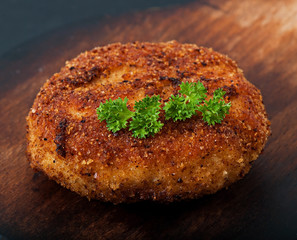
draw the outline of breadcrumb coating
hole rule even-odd
[[[270,132],[270,126],[260,92],[255,86],[246,80],[241,69],[237,67],[236,63],[226,56],[204,47],[199,47],[193,44],[182,44],[175,41],[161,43],[145,43],[137,42],[125,44],[117,43],[87,51],[70,61],[44,84],[37,96],[27,118],[27,137],[28,141],[27,154],[32,168],[42,172],[63,186],[91,199],[98,199],[115,203],[149,200],[171,202],[176,200],[197,198],[207,194],[212,194],[238,180],[248,173],[252,163],[262,151]],[[132,132],[127,129],[114,133],[108,131],[105,121],[101,122],[97,119],[96,108],[108,99],[114,99],[128,97],[128,108],[132,110],[134,102],[147,96],[160,95],[163,106],[171,94],[177,94],[180,82],[196,82],[201,81],[208,90],[207,94],[210,98],[214,90],[221,88],[226,91],[225,100],[232,103],[230,111],[221,124],[207,125],[199,114],[184,121],[165,120],[164,111],[160,114],[164,127],[153,137],[139,139],[132,137]]]

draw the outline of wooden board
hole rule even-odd
[[[118,17],[108,17],[57,30],[34,40],[22,46],[20,51],[13,51],[0,60],[0,204],[0,233],[11,239],[192,239],[226,239],[297,239],[297,233],[297,1],[259,1],[253,0],[235,1],[227,0],[195,2],[183,6],[151,10]],[[189,42],[209,47],[226,54],[235,60],[244,71],[247,78],[261,90],[272,125],[273,134],[270,138],[264,152],[255,163],[250,173],[243,179],[226,190],[193,201],[169,204],[168,205],[146,202],[131,204],[114,205],[97,201],[89,201],[61,187],[43,175],[31,170],[25,156],[26,143],[25,138],[26,125],[25,118],[36,95],[43,83],[64,64],[65,60],[73,58],[82,51],[113,42],[144,41],[165,41],[173,39],[183,42]]]

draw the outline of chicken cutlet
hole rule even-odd
[[[63,186],[88,198],[116,203],[144,200],[151,200],[163,202],[197,198],[207,194],[212,194],[238,180],[248,173],[252,163],[262,151],[270,133],[270,123],[267,116],[260,91],[244,77],[243,72],[233,60],[209,48],[199,47],[194,44],[184,44],[174,41],[162,43],[137,42],[124,44],[116,43],[86,51],[65,64],[60,71],[47,80],[37,96],[27,118],[27,156],[32,168],[43,173]],[[133,109],[134,102],[142,99],[146,96],[160,95],[162,107],[172,94],[178,94],[181,82],[202,82],[207,90],[207,96],[211,97],[214,91],[219,88],[223,89],[226,93],[224,97],[225,102],[231,102],[232,106],[222,122],[211,126],[204,122],[199,114],[184,121],[165,120],[164,111],[160,112],[160,119],[164,125],[160,132],[144,139],[132,137],[132,133],[127,127],[115,133],[108,131],[105,121],[99,121],[95,110],[108,99],[128,98],[128,108]]]

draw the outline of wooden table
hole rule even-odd
[[[27,43],[21,52],[12,52],[0,60],[0,200],[0,232],[10,239],[207,239],[297,239],[297,1],[258,1],[254,0],[232,1],[211,1],[207,0],[163,9],[153,9],[128,15],[83,22],[77,25],[57,30]],[[89,201],[61,187],[43,175],[32,171],[25,157],[26,142],[25,138],[26,126],[25,118],[39,89],[48,77],[59,70],[66,60],[74,57],[82,51],[113,42],[144,41],[165,41],[173,39],[210,47],[233,58],[245,72],[245,76],[261,90],[269,117],[272,123],[273,134],[269,139],[264,152],[255,163],[250,173],[242,180],[232,186],[213,195],[196,200],[165,205],[147,202],[132,204],[114,205],[97,201]]]

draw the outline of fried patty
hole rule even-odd
[[[182,44],[174,41],[163,43],[146,43],[137,42],[125,44],[117,43],[94,49],[83,53],[70,61],[44,84],[37,96],[27,118],[27,137],[28,141],[27,154],[32,168],[43,172],[50,178],[67,188],[91,199],[98,199],[115,203],[148,200],[171,202],[176,200],[197,198],[207,194],[212,194],[238,180],[248,173],[252,163],[262,151],[270,132],[270,126],[260,92],[255,86],[246,80],[241,69],[237,67],[236,63],[226,56],[209,49],[192,44]],[[231,102],[230,112],[221,123],[210,126],[203,121],[200,114],[184,121],[165,120],[163,110],[160,115],[164,125],[160,132],[145,139],[134,138],[131,131],[124,129],[114,133],[108,131],[105,121],[101,122],[97,119],[96,108],[107,100],[128,97],[128,107],[131,111],[135,102],[147,96],[160,95],[163,106],[171,94],[178,94],[180,82],[198,82],[202,82],[207,89],[209,98],[218,87],[226,91],[225,102]]]

